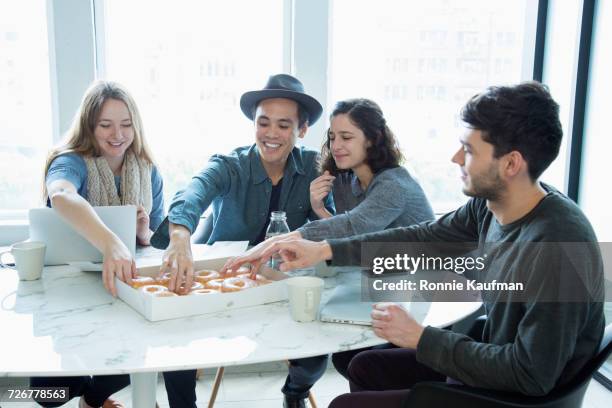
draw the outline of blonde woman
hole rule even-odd
[[[133,98],[121,85],[113,82],[101,81],[94,83],[86,92],[76,117],[63,145],[52,151],[45,165],[45,182],[44,195],[48,206],[52,207],[77,231],[103,253],[103,280],[105,288],[115,297],[116,293],[114,282],[115,276],[129,284],[135,273],[135,262],[130,252],[117,236],[103,223],[93,210],[92,206],[124,205],[137,205],[137,240],[140,245],[149,245],[149,239],[163,218],[163,184],[162,177],[153,163],[152,156],[144,138],[141,118]],[[129,384],[129,375],[112,375],[114,376],[31,378],[32,386],[61,386],[69,388],[70,398],[81,396],[79,407],[122,407],[108,397]],[[44,406],[58,406],[48,403]]]
[[[122,86],[114,82],[98,81],[87,90],[76,118],[66,137],[65,143],[50,154],[45,167],[45,196],[48,205],[52,207],[83,236],[104,254],[103,281],[107,290],[115,296],[114,276],[129,283],[134,272],[135,264],[129,251],[116,235],[105,226],[93,210],[91,206],[124,205],[133,204],[138,207],[137,240],[139,245],[149,245],[149,239],[163,218],[163,183],[144,138],[142,122],[134,100]]]

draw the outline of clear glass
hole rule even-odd
[[[42,193],[43,172],[46,155],[53,142],[50,76],[48,48],[47,11],[45,0],[26,0],[0,3],[0,205],[0,217],[15,210],[40,206],[43,202]]]
[[[164,178],[165,201],[167,206],[178,190],[186,187],[195,173],[202,169],[211,155],[217,153],[227,154],[234,148],[254,143],[254,124],[244,116],[239,107],[240,95],[246,91],[262,88],[270,74],[283,72],[283,0],[227,0],[192,0],[144,2],[137,0],[104,0],[104,77],[123,83],[134,96],[143,117],[145,135]]]
[[[581,207],[593,225],[599,241],[606,242],[612,241],[612,213],[610,209],[610,153],[612,149],[612,140],[609,133],[610,99],[612,92],[612,55],[610,51],[612,44],[612,1],[598,1],[597,5],[590,65],[590,74],[584,139],[579,201]]]
[[[270,221],[267,229],[265,238],[267,239],[271,237],[283,234],[290,232],[287,222],[286,217],[286,213],[283,211],[273,211],[270,217]]]
[[[474,0],[470,1],[432,0],[423,2],[395,0],[335,0],[332,4],[330,58],[330,103],[353,97],[368,97],[380,104],[390,127],[397,137],[407,161],[407,165],[417,176],[437,213],[453,210],[466,201],[467,197],[462,193],[459,168],[449,160],[459,147],[458,139],[463,131],[459,117],[459,110],[471,96],[494,84],[519,83],[522,79],[522,73],[528,0]]]
[[[286,213],[283,211],[273,211],[270,217],[270,221],[268,227],[266,231],[265,239],[284,234],[290,232],[286,219]],[[282,260],[279,255],[272,256],[268,264],[268,266],[275,270],[279,270]]]

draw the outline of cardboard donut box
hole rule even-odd
[[[170,297],[157,297],[138,290],[117,279],[115,281],[119,298],[150,321],[157,321],[218,312],[282,301],[288,298],[286,285],[284,280],[278,280],[268,284],[236,292],[223,293],[206,295],[189,295]],[[247,242],[221,242],[211,246],[205,245],[192,245],[195,271],[206,269],[219,270],[230,257],[239,255],[245,251],[247,246]],[[159,273],[161,262],[162,251],[148,249],[146,254],[137,254],[137,268],[139,276],[147,276],[156,277]]]

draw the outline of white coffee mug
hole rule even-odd
[[[0,253],[0,266],[9,268],[11,267],[2,262],[2,258],[6,253],[11,253],[15,261],[15,268],[17,271],[20,280],[35,280],[40,278],[43,271],[46,246],[45,243],[36,241],[26,241],[13,244],[9,250]]]
[[[304,276],[302,277],[294,277],[287,280],[289,298],[290,311],[292,319],[299,322],[310,322],[316,320],[318,315],[321,296],[324,284],[323,279],[316,277]]]

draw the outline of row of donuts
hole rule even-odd
[[[228,271],[223,278],[217,271],[207,269],[194,272],[194,282],[187,295],[202,295],[222,293],[235,292],[270,283],[270,281],[258,274],[254,280],[250,278],[250,270],[247,268],[240,268],[235,271]],[[162,276],[157,278],[145,276],[140,276],[132,279],[132,287],[140,290],[143,294],[152,295],[158,297],[166,297],[179,296],[178,294],[169,290],[168,286],[171,276],[167,273]]]

